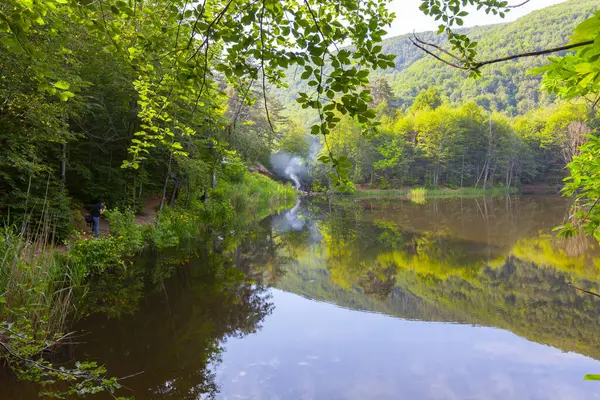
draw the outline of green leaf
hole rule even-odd
[[[75,96],[74,93],[68,91],[64,91],[58,93],[59,98],[63,101],[67,101],[71,98]]]
[[[600,381],[600,374],[588,374],[584,376],[583,379],[586,380]]]
[[[70,86],[71,85],[67,82],[62,80],[55,83],[54,82],[54,86],[58,89],[63,90],[68,90]]]

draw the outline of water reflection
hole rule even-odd
[[[600,255],[596,247],[582,238],[560,242],[551,235],[552,226],[559,225],[569,207],[562,199],[550,197],[511,197],[498,199],[447,200],[417,204],[399,201],[333,202],[303,201],[287,212],[248,226],[229,227],[176,250],[146,255],[135,262],[127,273],[92,287],[80,313],[87,317],[76,327],[88,333],[83,344],[73,348],[74,355],[106,363],[111,375],[124,376],[145,371],[125,382],[137,399],[185,399],[208,398],[233,399],[585,399],[597,396],[597,383],[581,381],[584,374],[600,371],[600,300],[580,292],[575,287],[600,293]],[[2,384],[0,398],[30,399],[29,392]]]
[[[408,203],[368,203],[338,207],[320,206],[322,218],[317,222],[324,239],[319,243],[286,242],[293,261],[286,264],[284,277],[275,285],[284,290],[350,308],[378,312],[415,320],[457,322],[499,327],[540,343],[548,344],[566,351],[574,351],[600,359],[600,304],[597,298],[577,292],[574,286],[599,293],[600,261],[597,250],[583,239],[564,242],[556,240],[549,232],[563,217],[566,206],[563,202],[550,198],[516,198],[509,204],[498,199],[445,201],[421,206]]]
[[[133,317],[122,316],[116,319],[100,314],[88,318],[77,327],[88,334],[85,338],[86,345],[75,347],[75,355],[80,358],[92,358],[109,366],[111,374],[118,376],[127,376],[140,372],[144,373],[127,380],[126,385],[133,390],[136,398],[168,399],[215,398],[219,390],[215,380],[214,368],[220,363],[223,346],[229,339],[244,337],[259,330],[265,317],[272,312],[273,306],[266,288],[248,280],[245,274],[235,267],[235,250],[223,245],[217,236],[219,250],[215,251],[213,246],[190,246],[195,250],[164,252],[139,260],[138,266],[143,265],[142,271],[153,271],[145,277],[147,293]]]

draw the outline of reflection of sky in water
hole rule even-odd
[[[600,371],[600,363],[586,357],[572,353],[565,353],[551,347],[530,342],[509,332],[492,328],[401,320],[378,314],[363,313],[309,300],[293,294],[273,289],[275,310],[258,333],[242,339],[229,339],[222,363],[217,368],[217,381],[221,389],[219,398],[228,399],[441,399],[559,399],[563,400],[600,398],[600,383],[582,380],[583,375]]]

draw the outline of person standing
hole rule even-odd
[[[104,212],[105,208],[105,204],[104,201],[100,201],[100,202],[96,204],[91,207],[90,214],[92,218],[92,231],[96,239],[99,235],[99,229],[100,217]]]

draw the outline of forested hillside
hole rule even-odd
[[[554,103],[555,97],[540,91],[541,76],[531,76],[526,73],[531,69],[547,63],[547,57],[525,58],[485,67],[481,79],[468,79],[468,73],[450,67],[434,59],[412,44],[406,35],[385,40],[381,43],[384,53],[395,55],[395,68],[375,71],[373,76],[382,76],[387,79],[396,97],[395,104],[401,107],[410,106],[419,92],[431,86],[437,86],[450,101],[460,103],[473,101],[488,110],[500,111],[510,115],[524,114],[539,107]],[[490,59],[530,51],[540,50],[565,45],[575,26],[600,8],[600,0],[571,0],[564,3],[536,11],[514,22],[488,26],[476,27],[463,30],[468,36],[479,43],[479,59]],[[298,92],[307,90],[305,83],[295,79],[300,75],[290,71],[290,89],[274,91],[282,104],[292,107],[290,112],[296,112],[294,102]],[[418,38],[440,45],[447,44],[444,39],[433,32],[417,33]],[[402,24],[402,16],[395,23]]]

